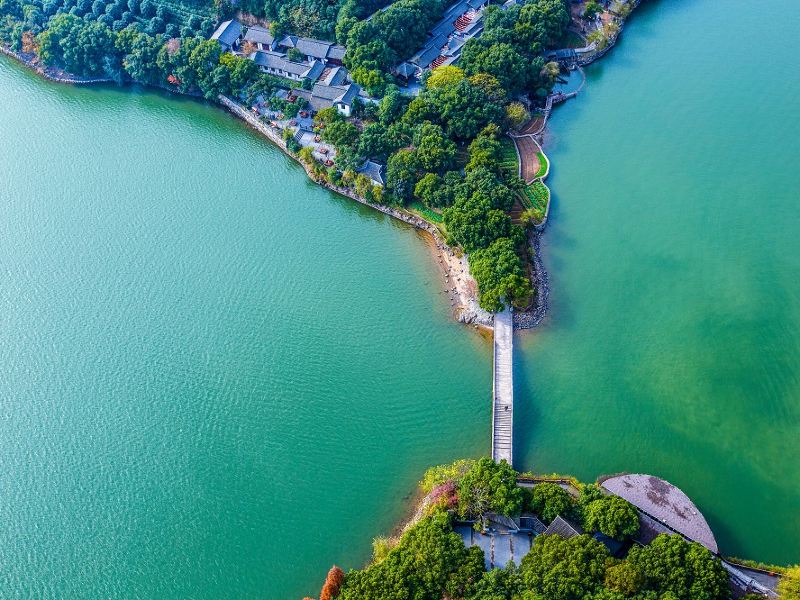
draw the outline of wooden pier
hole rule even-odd
[[[494,319],[493,384],[492,431],[492,459],[497,462],[505,459],[512,466],[513,446],[513,321],[511,309],[508,308],[496,314]]]

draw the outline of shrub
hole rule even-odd
[[[778,592],[781,600],[800,600],[800,565],[797,565],[786,570],[778,585]]]
[[[516,473],[505,460],[498,464],[488,457],[484,457],[475,462],[460,480],[458,489],[459,513],[463,516],[477,517],[480,521],[488,511],[504,515],[516,515],[521,511],[523,498],[521,490],[517,485],[516,478]]]
[[[605,574],[605,564],[609,554],[604,546],[587,535],[580,535],[566,540],[558,535],[542,535],[536,536],[532,549],[521,561],[520,573],[526,586],[548,600],[583,600],[589,597],[600,588]]]
[[[465,459],[446,465],[442,465],[429,468],[425,473],[419,485],[422,492],[426,494],[431,492],[435,487],[439,486],[448,481],[452,481],[458,483],[463,476],[474,465],[474,460]]]
[[[645,588],[660,592],[670,592],[679,600],[726,600],[729,594],[727,573],[718,559],[700,544],[687,542],[679,535],[660,534],[648,546],[631,548],[627,561],[645,575],[646,581]]]

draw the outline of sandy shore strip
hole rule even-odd
[[[462,253],[458,253],[438,239],[430,236],[431,246],[435,253],[435,258],[443,273],[444,280],[443,293],[447,294],[452,310],[453,318],[459,322],[476,324],[476,326],[493,327],[493,315],[480,307],[478,301],[478,285],[470,273],[467,257]]]

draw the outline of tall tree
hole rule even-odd
[[[459,483],[458,497],[459,501],[459,512],[462,516],[482,519],[486,513],[491,512],[506,515],[517,515],[521,511],[523,499],[521,491],[516,482],[516,473],[505,460],[498,463],[487,457],[483,457],[474,463],[461,479]]]

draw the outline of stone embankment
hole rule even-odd
[[[541,258],[540,247],[541,232],[535,230],[528,233],[528,244],[532,258],[531,263],[531,281],[536,294],[531,307],[524,311],[514,311],[513,316],[513,324],[515,329],[531,329],[537,327],[543,320],[547,313],[549,292],[549,282],[548,275]]]
[[[448,287],[445,291],[451,299],[455,317],[459,322],[491,326],[493,321],[493,316],[478,305],[477,296],[477,286],[469,271],[468,262],[464,256],[459,256],[446,242],[440,231],[431,223],[411,213],[394,207],[370,202],[357,194],[351,189],[338,186],[315,178],[311,169],[289,150],[278,129],[265,123],[241,105],[222,94],[219,98],[220,103],[266,137],[303,167],[309,177],[323,187],[408,224],[428,234],[433,238],[439,257],[439,261],[445,272],[445,280]]]

